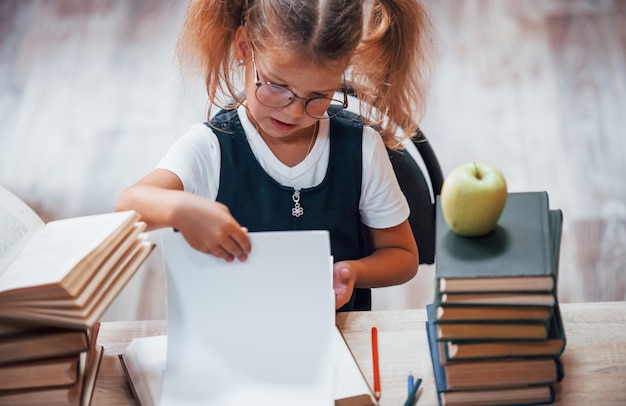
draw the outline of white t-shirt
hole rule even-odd
[[[407,201],[398,184],[381,136],[370,127],[364,127],[363,134],[362,187],[359,206],[362,222],[368,227],[382,229],[398,225],[408,218],[409,210]],[[173,144],[167,153],[158,164],[158,168],[169,170],[179,177],[186,191],[214,200],[218,194],[221,162],[220,145],[217,137],[209,127],[203,124],[195,124]],[[330,153],[329,120],[320,120],[318,136],[310,152],[304,160],[295,166],[289,167],[276,158],[248,118],[244,107],[240,106],[237,112],[254,155],[264,170],[281,185],[298,189],[314,187],[322,182],[326,173]],[[244,190],[241,198],[245,198]]]

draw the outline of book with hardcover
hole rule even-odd
[[[90,404],[95,386],[97,375],[101,362],[104,348],[96,343],[99,329],[99,323],[97,323],[90,329],[90,342],[89,347],[86,351],[79,353],[79,361],[76,378],[72,384],[59,386],[50,386],[50,382],[46,382],[44,387],[38,388],[24,388],[24,384],[18,385],[21,389],[14,388],[0,391],[0,406],[31,405],[37,404],[56,405],[73,405],[86,406]],[[53,376],[51,377],[42,377],[46,381],[59,379]]]
[[[136,337],[119,357],[120,362],[132,392],[138,404],[143,406],[159,404],[162,388],[167,355],[167,336]],[[333,339],[333,352],[334,390],[335,406],[376,406],[377,402],[371,389],[339,329],[335,328]]]
[[[87,353],[82,354],[83,359],[79,373],[79,377],[74,384],[69,386],[55,387],[48,387],[36,389],[20,390],[0,391],[0,406],[33,405],[62,406],[73,405],[86,406],[90,405],[97,377],[98,370],[102,359],[103,349],[101,346],[97,346],[88,361]]]
[[[492,405],[509,406],[522,405],[527,406],[553,403],[555,398],[554,390],[552,385],[536,385],[516,388],[498,389],[489,389],[466,391],[451,391],[438,393],[439,399],[440,406],[477,406]]]
[[[508,194],[506,203],[496,228],[490,233],[481,237],[466,238],[459,236],[450,230],[443,216],[440,203],[437,204],[436,232],[436,276],[440,293],[535,292],[554,293],[556,286],[556,270],[554,257],[554,239],[555,229],[551,225],[547,192],[520,192]]]
[[[87,330],[75,330],[53,327],[41,326],[37,328],[20,333],[14,334],[0,338],[0,367],[4,364],[21,361],[30,361],[40,359],[78,354],[87,350],[89,346],[88,334]]]
[[[71,218],[44,223],[26,204],[7,190],[0,187],[0,246],[0,320],[22,320],[33,323],[74,328],[83,328],[93,326],[153,249],[154,244],[147,242],[143,232],[145,225],[134,211],[109,213]]]
[[[563,353],[566,343],[565,333],[559,307],[557,305],[554,310],[554,315],[551,319],[548,332],[548,338],[545,340],[528,340],[506,341],[497,340],[457,342],[453,341],[440,342],[440,358],[443,363],[454,361],[517,357],[558,357]]]
[[[74,356],[18,363],[0,366],[0,391],[19,389],[27,389],[49,387],[68,386],[73,384],[77,381],[79,373],[80,357],[80,353]]]
[[[550,292],[459,292],[442,293],[441,281],[438,277],[436,281],[436,286],[434,303],[438,308],[437,312],[438,320],[456,321],[463,320],[489,320],[494,321],[506,319],[511,320],[539,321],[547,322],[551,316],[556,300],[556,291]],[[560,253],[560,244],[562,232],[562,212],[558,209],[549,210],[550,240],[553,274],[556,280],[558,273],[558,264]],[[475,283],[479,283],[484,278],[475,278]],[[442,268],[438,273],[446,273]],[[445,256],[445,252],[437,255]],[[441,266],[445,266],[444,260]]]
[[[487,322],[469,322],[457,322],[435,323],[435,328],[437,340],[454,340],[459,341],[466,340],[545,340],[548,336],[548,323],[519,323],[514,321],[493,323]]]
[[[526,293],[504,292],[476,293],[442,293],[435,291],[435,303],[440,306],[471,306],[474,308],[482,307],[481,311],[488,306],[535,306],[552,307],[557,302],[554,293]]]
[[[449,390],[464,390],[486,388],[501,388],[552,383],[560,381],[563,376],[560,360],[556,357],[509,358],[503,359],[490,359],[470,361],[461,361],[442,363],[440,356],[440,347],[437,339],[436,324],[428,317],[427,324],[428,341],[431,355],[436,357],[445,378],[445,388]],[[432,307],[429,303],[426,313],[432,316]]]
[[[437,322],[451,322],[480,320],[489,321],[503,321],[518,320],[522,321],[546,323],[551,319],[553,311],[553,306],[491,306],[487,308],[477,305],[468,305],[464,306],[436,306],[436,318]]]
[[[555,400],[552,384],[561,380],[563,376],[560,361],[556,358],[509,359],[484,361],[471,361],[442,364],[440,356],[439,343],[436,338],[433,320],[428,320],[425,324],[438,398],[440,405],[479,405],[488,404],[511,405],[526,405],[551,403]]]

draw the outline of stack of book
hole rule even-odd
[[[45,223],[25,203],[0,186],[0,405],[38,404],[55,405],[86,405],[90,402],[103,350],[97,343],[100,317],[153,249],[154,245],[146,240],[145,225],[134,211],[78,217]]]
[[[547,192],[509,193],[505,207],[495,230],[483,237],[467,238],[454,234],[446,224],[438,203],[436,229],[436,278],[434,303],[427,305],[428,320],[426,326],[440,405],[477,405],[492,404],[507,405],[552,403],[554,399],[554,385],[563,378],[560,356],[564,350],[566,340],[558,304],[557,289],[558,264],[562,227],[562,211],[549,209]]]
[[[62,405],[84,405],[89,403],[93,390],[103,350],[96,342],[99,323],[89,329],[76,329],[46,326],[39,324],[14,323],[6,320],[0,320],[0,405],[35,404]]]

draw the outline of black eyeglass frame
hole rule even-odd
[[[290,89],[286,86],[273,83],[269,81],[263,82],[260,80],[253,51],[252,52],[252,60],[255,78],[255,86],[256,84],[255,96],[258,102],[267,107],[274,108],[283,108],[292,104],[296,99],[304,101],[304,112],[310,117],[316,119],[325,119],[334,117],[343,111],[343,109],[348,109],[348,95],[344,87],[340,87],[343,94],[343,102],[337,99],[325,97],[318,97],[304,98],[297,95]],[[283,89],[292,94],[293,98],[287,103],[283,105],[269,105],[260,100],[257,94],[260,88],[268,85]],[[325,112],[327,115],[316,116],[309,113],[307,107],[312,100],[327,100],[330,108],[332,102],[334,101],[341,104],[341,109],[336,107],[331,109],[327,108]]]

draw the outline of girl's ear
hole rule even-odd
[[[246,60],[248,56],[250,48],[249,44],[246,30],[244,26],[240,26],[237,30],[235,34],[235,56],[237,60]]]

